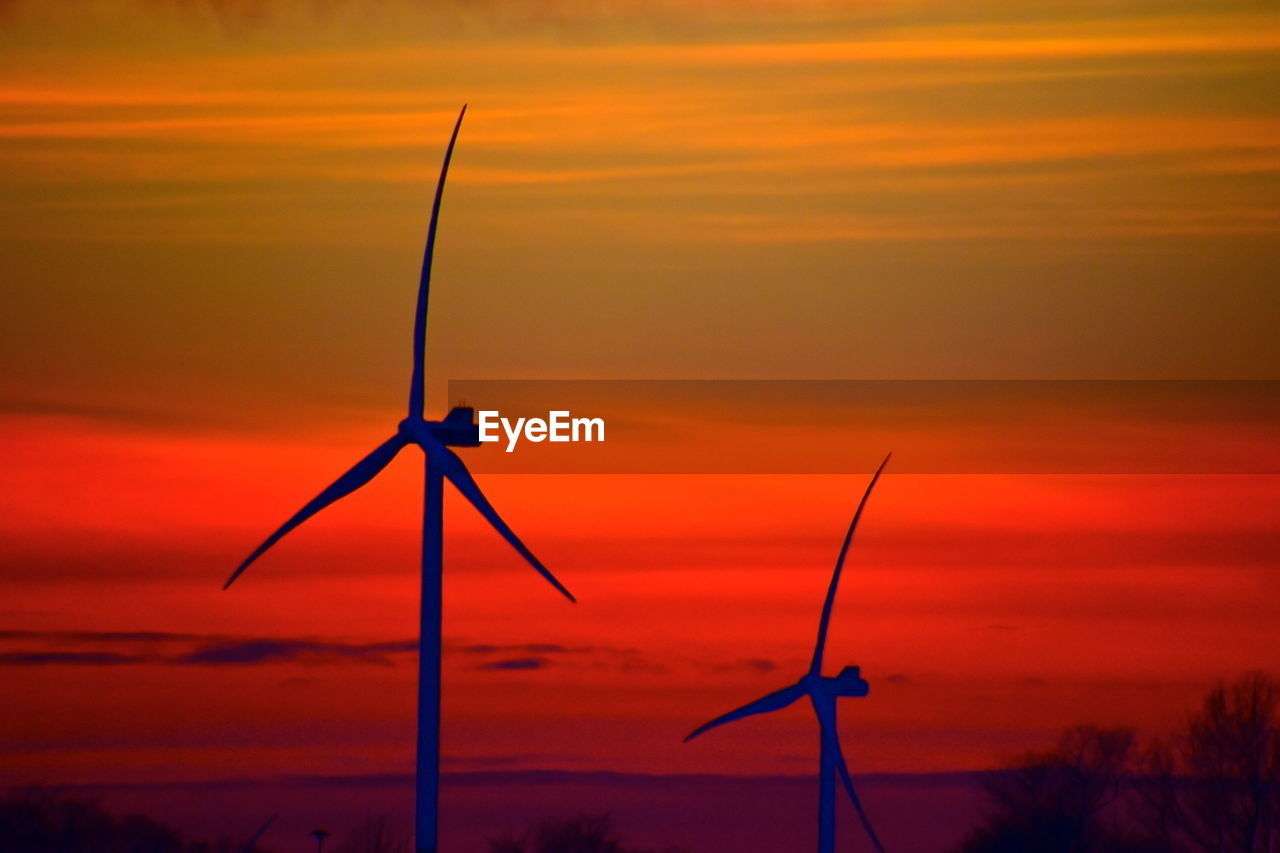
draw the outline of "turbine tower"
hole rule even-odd
[[[229,587],[246,568],[286,534],[329,505],[349,495],[375,478],[403,448],[416,444],[424,453],[425,471],[421,601],[415,827],[416,853],[436,853],[438,834],[442,540],[443,480],[447,478],[536,571],[572,602],[575,598],[537,559],[495,511],[451,447],[474,447],[480,444],[473,408],[455,407],[440,421],[425,420],[425,384],[424,361],[429,284],[439,212],[449,164],[466,108],[462,106],[446,150],[435,193],[426,242],[416,306],[408,412],[393,435],[347,471],[275,531],[236,569],[223,588]]]
[[[880,853],[885,853],[857,795],[841,750],[837,729],[836,699],[843,696],[866,697],[870,686],[861,678],[859,666],[846,666],[836,677],[823,676],[821,672],[828,626],[842,568],[857,526],[874,486],[889,460],[888,454],[875,472],[855,512],[837,559],[822,611],[815,648],[809,670],[799,681],[716,718],[694,730],[685,739],[686,743],[710,729],[748,716],[780,710],[807,695],[812,703],[820,728],[819,811],[818,853],[833,853],[835,838],[835,778],[838,774],[872,843]]]

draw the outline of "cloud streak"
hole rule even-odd
[[[159,664],[179,666],[244,666],[287,663],[318,664],[346,663],[392,665],[397,658],[416,654],[417,642],[413,640],[366,643],[356,643],[308,638],[253,638],[161,632],[59,631],[10,631],[0,631],[0,646],[12,647],[0,652],[0,666],[21,667],[70,665],[89,666],[115,666],[135,664]]]
[[[354,662],[390,665],[394,655],[416,653],[418,644],[411,640],[390,643],[352,644],[299,640],[244,640],[206,643],[168,662],[183,665],[250,665],[268,663],[299,662],[306,663]]]
[[[241,637],[169,632],[129,632],[74,630],[56,631],[0,630],[0,667],[92,666],[99,667],[150,664],[187,667],[246,667],[284,664],[393,666],[399,661],[416,659],[419,643],[413,639],[373,642],[352,642],[310,637]],[[568,646],[554,643],[490,644],[445,640],[444,655],[461,659],[470,670],[496,672],[542,670],[567,664],[624,671],[654,668],[637,649],[590,646]],[[765,671],[769,661],[746,661],[733,666]]]
[[[147,657],[136,655],[126,655],[104,652],[59,652],[18,651],[0,653],[0,667],[6,666],[21,667],[57,665],[113,666],[146,662]]]
[[[545,669],[551,665],[550,661],[545,658],[531,657],[515,658],[497,660],[480,665],[477,669],[496,671],[521,671]]]
[[[596,646],[569,646],[551,643],[504,644],[446,643],[446,652],[480,660],[469,668],[479,671],[501,672],[506,671],[535,671],[568,665],[629,672],[640,671],[665,671],[665,667],[651,661],[636,648]]]

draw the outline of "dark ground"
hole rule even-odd
[[[620,774],[515,771],[508,773],[447,773],[443,782],[441,842],[447,853],[484,853],[487,839],[544,820],[590,813],[610,813],[620,834],[632,845],[659,848],[677,844],[693,853],[773,853],[812,850],[815,844],[816,779],[812,777],[651,776]],[[275,811],[281,814],[260,843],[280,853],[312,853],[315,844],[305,834],[320,825],[339,837],[371,814],[386,814],[397,827],[408,830],[412,805],[412,786],[408,775],[383,777],[301,778],[271,782],[235,782],[116,788],[77,788],[75,793],[98,796],[112,812],[139,811],[179,827],[193,837],[248,836]],[[974,774],[871,775],[859,779],[859,792],[888,850],[938,853],[954,845],[980,818],[981,789]],[[850,807],[840,806],[841,850],[871,850]]]

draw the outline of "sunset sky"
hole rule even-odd
[[[451,492],[446,511],[444,769],[786,776],[813,772],[817,737],[807,710],[742,723],[686,746],[679,739],[706,718],[794,679],[808,657],[826,580],[865,477],[888,449],[898,454],[871,503],[836,607],[828,665],[861,664],[873,695],[842,707],[844,744],[858,772],[930,774],[990,767],[1080,721],[1169,729],[1215,679],[1280,666],[1280,419],[1275,384],[1227,385],[1207,380],[1280,380],[1280,16],[1273,2],[888,0],[366,2],[362,0],[5,0],[0,10],[0,620],[0,781],[105,785],[405,774],[412,765],[420,477],[417,456],[289,538],[226,594],[220,583],[265,534],[393,429],[406,395],[413,296],[435,174],[458,107],[469,104],[445,198],[431,304],[428,402],[443,414],[450,380],[1189,380],[1175,442],[1141,413],[1085,396],[1023,422],[1010,395],[957,424],[956,408],[879,410],[872,428],[842,408],[808,407],[762,450],[761,406],[739,393],[716,414],[743,467],[650,469],[643,441],[610,448],[633,461],[600,473],[510,473],[481,464],[476,475],[500,511],[582,603],[561,601]],[[662,398],[622,409],[641,431],[696,429]],[[748,457],[783,451],[780,434],[798,445],[794,469]],[[1097,463],[1060,465],[1066,444]]]

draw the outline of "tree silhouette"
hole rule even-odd
[[[613,831],[611,817],[606,815],[585,815],[574,819],[543,821],[531,827],[522,835],[508,835],[489,840],[489,853],[648,853],[641,850],[624,847]],[[662,853],[686,853],[679,848],[668,848]]]
[[[624,853],[618,838],[613,834],[610,817],[606,815],[585,815],[574,819],[542,822],[532,827],[521,836],[507,836],[490,841],[490,853]]]
[[[1200,709],[1189,716],[1183,729],[1168,738],[1155,740],[1136,757],[1132,730],[1079,726],[1064,732],[1052,750],[1024,755],[1014,766],[989,776],[985,783],[988,819],[956,848],[959,853],[1100,853],[1150,851],[1165,853],[1273,853],[1280,845],[1280,681],[1255,671],[1229,684],[1221,682],[1205,696]],[[1134,834],[1134,823],[1146,829],[1142,835]]]
[[[1221,853],[1269,853],[1280,840],[1280,683],[1263,673],[1255,671],[1230,684],[1220,683],[1206,696],[1199,711],[1189,718],[1184,730],[1169,739],[1155,742],[1144,755],[1145,784],[1141,788],[1149,828],[1170,850]]]
[[[408,853],[411,849],[410,838],[407,832],[397,826],[391,818],[385,815],[370,815],[346,836],[336,849],[336,853]]]
[[[1104,729],[1092,726],[1078,726],[1064,732],[1051,750],[1024,754],[1008,768],[984,779],[988,813],[986,822],[967,837],[957,849],[963,853],[1095,853],[1144,849],[1137,840],[1126,836],[1103,814],[1121,795],[1133,750],[1134,734],[1129,728]]]
[[[94,800],[63,795],[45,788],[29,787],[13,790],[0,799],[0,851],[7,853],[172,853],[259,853],[258,848],[223,838],[214,844],[186,841],[178,830],[141,815],[116,818]]]

